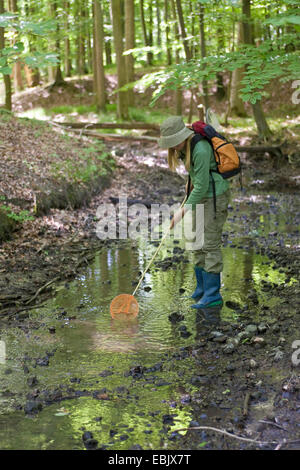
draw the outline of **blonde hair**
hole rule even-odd
[[[172,148],[171,148],[169,149],[168,150],[168,164],[171,171],[176,171],[176,168],[180,165],[179,152]],[[194,134],[193,134],[186,139],[185,146],[186,150],[186,154],[185,158],[183,162],[187,171],[189,171],[191,162],[191,139],[193,138]]]

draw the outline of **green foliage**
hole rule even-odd
[[[16,42],[11,46],[3,48],[0,52],[0,74],[9,75],[12,73],[12,65],[19,59],[24,60],[25,63],[32,68],[39,68],[46,67],[50,65],[54,65],[58,63],[58,59],[57,54],[53,53],[36,51],[32,52],[25,52],[25,48],[26,38],[31,35],[45,37],[56,30],[56,21],[47,19],[48,20],[41,20],[36,22],[32,21],[27,21],[15,14],[9,13],[4,13],[0,15],[0,26],[9,30],[11,30]]]
[[[139,81],[139,85],[145,88],[155,85],[152,104],[169,89],[174,90],[178,88],[189,89],[197,86],[204,80],[212,80],[216,79],[217,73],[222,73],[240,68],[245,67],[244,77],[241,83],[245,86],[241,89],[241,97],[244,101],[248,101],[254,103],[262,98],[264,88],[272,79],[279,78],[283,81],[297,79],[300,75],[300,64],[298,51],[286,52],[283,44],[289,43],[294,36],[287,34],[275,43],[272,40],[266,41],[257,47],[253,45],[242,45],[238,51],[230,52],[182,63],[172,66],[165,70],[146,75]],[[300,47],[300,41],[298,37],[297,43],[293,43],[295,48]]]
[[[6,28],[13,25],[14,23],[14,21],[17,17],[18,16],[14,13],[9,12],[5,12],[1,14],[0,15],[0,27]]]
[[[29,66],[32,68],[41,68],[43,67],[56,65],[58,63],[58,59],[56,54],[54,53],[46,53],[36,52],[33,54],[28,55],[30,54],[24,56],[24,62]]]
[[[1,210],[5,212],[7,216],[17,222],[19,222],[21,223],[28,220],[34,220],[34,218],[31,214],[30,216],[30,212],[26,210],[22,210],[18,213],[15,213],[10,206],[5,205],[1,205],[0,208]]]
[[[148,40],[146,45],[141,21],[140,2],[135,0],[135,48],[125,51],[124,55],[132,54],[136,72],[144,74],[142,80],[127,84],[120,89],[126,91],[134,88],[155,88],[152,104],[168,90],[199,88],[200,84],[207,80],[209,88],[218,76],[242,67],[245,71],[242,84],[241,97],[245,102],[255,103],[263,98],[265,87],[273,80],[285,81],[299,79],[300,19],[298,6],[296,0],[279,0],[275,2],[251,0],[251,19],[242,16],[242,0],[181,0],[186,33],[186,42],[192,52],[192,59],[188,64],[185,59],[184,43],[180,33],[178,14],[173,12],[172,2],[144,0],[144,11]],[[76,0],[49,2],[42,0],[30,1],[18,0],[18,13],[4,13],[0,15],[0,27],[5,28],[6,40],[10,46],[0,51],[0,74],[11,74],[13,65],[16,60],[20,60],[31,68],[38,68],[46,75],[48,66],[52,68],[59,62],[62,70],[69,63],[74,73],[80,75],[92,72],[93,38],[93,1]],[[116,73],[115,54],[116,49],[113,40],[110,7],[110,0],[101,2],[104,22],[104,55],[106,73]],[[241,21],[250,23],[255,45],[251,46],[240,45],[238,37],[238,25]],[[201,59],[200,23],[199,19],[200,5],[203,9],[206,57]],[[144,70],[150,55],[156,68],[149,73]],[[115,120],[115,110],[107,105],[109,113],[104,116],[109,120]],[[83,108],[76,107],[75,112],[82,115],[90,111],[83,104]],[[132,114],[143,116],[144,112],[129,111],[131,119],[138,119]],[[170,53],[171,67],[166,67],[168,52]],[[68,113],[67,108],[61,107],[61,113]],[[125,24],[125,18],[123,9],[122,20]],[[165,7],[168,11],[168,17],[165,16]],[[97,112],[95,108],[89,108],[93,112]],[[68,39],[69,46],[65,47]]]
[[[84,183],[98,176],[104,176],[115,167],[115,159],[106,152],[104,152],[102,142],[95,141],[89,146],[82,149],[80,156],[81,162],[70,160],[66,160],[58,162],[52,164],[52,173],[56,178],[59,177],[77,183]],[[59,156],[55,154],[52,157],[56,158]]]
[[[96,113],[97,111],[96,105],[74,105],[76,106],[70,105],[58,105],[60,106],[55,106],[50,108],[48,111],[49,114],[69,114],[76,113],[82,115],[93,112]]]

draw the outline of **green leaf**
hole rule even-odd
[[[25,60],[24,58],[25,63],[29,66],[34,67],[38,66],[38,61],[36,57],[25,57]]]
[[[5,47],[7,48],[3,48],[1,52],[3,54],[1,55],[5,55],[7,56],[11,54],[12,52],[16,52],[15,51],[13,47]]]
[[[207,445],[208,442],[205,441],[201,442],[198,446],[198,448],[201,448]]]
[[[1,67],[0,69],[0,73],[2,73],[4,75],[10,75],[12,72],[12,68],[9,66],[4,66],[6,67]]]
[[[16,44],[15,42],[14,49],[17,50],[19,52],[23,52],[25,47],[24,46],[23,42],[17,42]]]
[[[37,52],[32,55],[28,56],[27,55],[24,59],[25,63],[29,66],[35,68],[44,67],[50,65],[54,65],[58,63],[58,58],[56,54],[54,53],[39,53]]]
[[[12,20],[15,18],[17,18],[17,15],[13,13],[2,13],[0,16],[0,27],[6,28],[7,27],[11,26]]]
[[[292,24],[300,25],[300,16],[296,15],[288,15],[290,16],[273,17],[266,20],[265,21],[264,23],[267,24],[271,24],[275,26],[283,26],[289,23]]]
[[[20,22],[20,26],[21,30],[28,32],[30,32],[33,34],[41,36],[45,36],[51,32],[56,31],[56,28],[57,24],[55,20],[45,20],[47,21],[42,21],[38,23],[34,22],[24,21]]]

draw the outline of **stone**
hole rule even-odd
[[[223,343],[229,338],[225,335],[220,335],[222,336],[215,337],[213,340],[214,342]]]
[[[29,401],[25,404],[24,409],[25,414],[35,414],[39,412],[42,408],[42,404],[38,401]]]
[[[174,312],[168,316],[169,321],[172,323],[174,323],[184,320],[184,315],[180,314],[176,312]]]
[[[227,343],[224,347],[223,350],[223,352],[226,354],[230,354],[234,352],[236,348],[236,345],[232,342]]]
[[[252,324],[248,324],[250,325],[247,325],[244,331],[246,332],[248,336],[252,337],[253,336],[257,333],[257,326]]]
[[[267,331],[267,327],[266,324],[262,323],[260,323],[257,328],[259,333],[261,333],[261,334],[266,332]]]
[[[266,342],[265,344],[265,339],[261,337],[260,337],[256,336],[258,337],[253,337],[251,342],[253,343],[255,347],[261,347],[265,346]]]
[[[253,369],[257,368],[258,366],[257,362],[253,359],[250,359],[249,364],[250,362],[250,368]]]

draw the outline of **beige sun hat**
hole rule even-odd
[[[158,145],[162,148],[168,149],[176,146],[181,143],[191,135],[194,132],[186,127],[181,116],[174,116],[168,118],[161,124],[160,128],[160,132],[161,136],[158,140]]]

